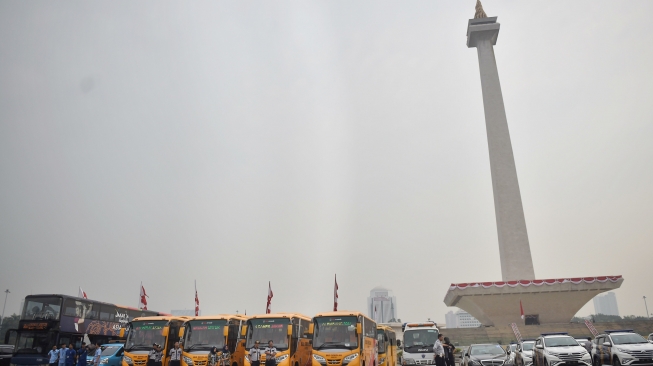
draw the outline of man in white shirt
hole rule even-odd
[[[265,348],[265,355],[266,357],[265,366],[275,366],[276,364],[276,359],[275,359],[277,352],[276,348],[273,346],[273,342],[271,339],[268,343],[268,347]]]
[[[445,362],[444,353],[444,348],[442,344],[442,341],[444,336],[441,334],[439,334],[437,339],[434,344],[433,349],[436,366],[446,366]]]
[[[102,351],[100,342],[96,342],[96,348],[95,350],[93,362],[95,366],[99,366],[100,364],[101,355]]]
[[[182,352],[181,348],[179,346],[179,342],[175,342],[174,346],[175,347],[170,350],[170,361],[169,365],[172,366],[180,366],[180,363]]]
[[[260,345],[259,341],[255,341],[254,347],[252,347],[249,351],[249,358],[251,366],[260,366],[260,363],[261,351],[259,347]]]

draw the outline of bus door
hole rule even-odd
[[[229,324],[228,327],[227,346],[229,350],[230,353],[233,354],[236,352],[237,344],[238,344],[239,330],[240,327],[239,324]]]
[[[298,346],[298,340],[299,326],[296,324],[294,319],[292,323],[288,325],[288,331],[290,334],[288,335],[289,341],[289,357],[292,358],[295,354],[297,350]]]

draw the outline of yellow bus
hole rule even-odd
[[[229,353],[229,361],[222,363],[231,366],[244,366],[245,353],[244,340],[241,336],[241,331],[245,325],[247,320],[246,316],[239,315],[219,314],[221,315],[191,317],[182,326],[179,331],[179,335],[183,348],[181,363],[182,366],[215,366],[210,364],[209,353],[212,348],[217,346],[218,352],[218,361],[222,360],[222,350],[226,342]]]
[[[377,333],[377,324],[361,312],[343,311],[316,314],[310,330],[312,334],[313,366],[378,366]]]
[[[397,347],[395,331],[391,327],[384,325],[377,325],[378,365],[379,366],[396,366],[397,360]]]
[[[259,341],[261,350],[267,347],[268,341],[273,341],[274,346],[277,350],[276,361],[276,366],[311,366],[311,347],[309,329],[311,325],[311,318],[301,314],[293,313],[272,313],[274,314],[255,315],[248,319],[246,333],[246,349],[249,350],[254,346],[255,341]],[[265,355],[263,354],[260,361],[261,366],[265,365]],[[249,359],[245,365],[249,366]]]
[[[164,351],[162,361],[162,366],[168,366],[170,357],[169,352],[179,340],[179,330],[184,322],[190,318],[183,316],[178,317],[174,316],[153,316],[151,317],[141,317],[133,319],[126,327],[121,329],[121,337],[126,334],[125,348],[122,366],[146,366],[149,352],[153,347],[154,343],[161,345]]]

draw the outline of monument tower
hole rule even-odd
[[[622,276],[607,276],[549,279],[535,279],[532,260],[514,159],[494,51],[500,27],[496,17],[487,17],[479,0],[477,0],[475,16],[468,21],[467,36],[467,47],[477,49],[490,160],[502,275],[502,282],[479,282],[451,284],[443,302],[448,306],[456,306],[466,311],[486,326],[522,323],[528,325],[558,323],[568,323],[577,312],[590,300],[599,293],[619,288],[623,282]],[[522,308],[524,313],[522,318],[520,312]]]
[[[504,281],[515,280],[534,280],[535,276],[518,181],[496,61],[493,47],[497,41],[500,25],[496,21],[498,17],[487,17],[479,0],[477,0],[475,18],[468,21],[467,38],[467,47],[477,49],[480,73],[492,179],[502,276]]]

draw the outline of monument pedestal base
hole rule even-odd
[[[622,276],[604,276],[600,277],[568,278],[562,279],[532,280],[452,284],[445,297],[444,301],[447,306],[456,306],[466,311],[485,325],[503,325],[512,323],[525,324],[521,318],[520,301],[523,307],[524,313],[528,320],[537,324],[566,323],[570,322],[573,317],[585,304],[595,296],[601,293],[619,288],[623,282]]]

